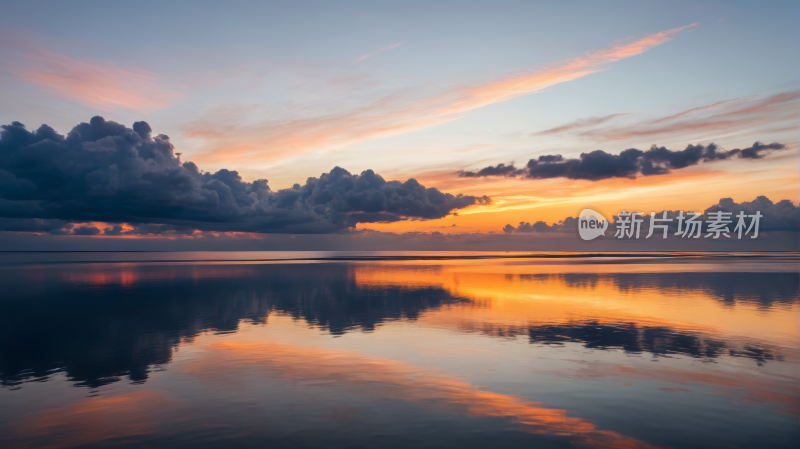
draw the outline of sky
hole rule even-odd
[[[263,239],[272,234],[338,234],[361,231],[411,235],[504,233],[503,227],[524,222],[557,223],[590,206],[611,216],[623,211],[705,210],[728,197],[737,205],[765,196],[774,204],[787,199],[778,215],[798,216],[798,150],[800,6],[795,2],[286,2],[136,2],[4,2],[0,19],[0,124],[24,126],[6,132],[0,151],[0,225],[7,241],[26,233],[68,236],[95,232],[93,239],[133,237],[192,238],[208,234]],[[68,136],[78,124],[89,123],[78,140]],[[389,183],[382,184],[360,174],[368,169]],[[375,196],[407,199],[376,205]],[[138,152],[123,164],[118,156]],[[38,132],[46,124],[54,133]]]

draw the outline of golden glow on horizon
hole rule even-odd
[[[556,223],[568,217],[577,216],[580,210],[589,205],[611,216],[624,209],[645,212],[667,210],[702,211],[715,204],[723,197],[732,197],[736,202],[753,201],[757,195],[764,195],[776,202],[787,198],[797,205],[800,195],[796,187],[800,182],[800,173],[786,161],[796,162],[798,151],[793,149],[787,153],[760,161],[761,167],[745,171],[734,168],[732,163],[717,163],[718,170],[711,170],[705,166],[691,167],[667,175],[640,177],[635,179],[614,178],[597,181],[554,179],[489,178],[485,179],[459,178],[453,173],[430,173],[415,177],[424,185],[437,186],[444,192],[478,195],[489,195],[493,200],[493,204],[469,206],[441,219],[425,220],[405,220],[389,223],[359,223],[355,228],[397,233],[437,231],[450,234],[501,232],[506,223],[516,226],[522,221]],[[153,238],[147,235],[102,235],[103,231],[113,228],[114,224],[91,222],[79,225],[96,227],[102,232],[92,238]],[[219,237],[224,233],[195,231],[193,235],[170,234],[157,237],[170,239],[197,238],[205,235]],[[261,234],[235,232],[226,232],[225,236],[233,238],[264,238]],[[130,224],[122,224],[123,230],[127,232],[135,230]]]
[[[573,180],[560,178],[552,179],[490,178],[485,179],[459,178],[453,172],[416,176],[422,184],[439,186],[443,191],[476,195],[489,195],[493,200],[493,204],[473,206],[454,212],[459,215],[435,220],[412,220],[387,223],[360,223],[356,228],[398,233],[439,231],[452,233],[501,231],[506,224],[518,225],[519,221],[556,223],[567,217],[575,217],[585,206],[592,206],[610,215],[623,210],[634,210],[646,212],[666,210],[703,211],[725,197],[732,197],[736,202],[753,201],[757,195],[765,195],[775,203],[786,198],[797,204],[800,196],[796,187],[800,182],[800,174],[794,165],[785,164],[786,160],[796,159],[798,152],[794,148],[788,153],[759,161],[760,167],[748,170],[736,169],[732,162],[718,163],[713,170],[706,166],[690,167],[667,175],[639,177],[635,179],[613,178],[597,181]]]

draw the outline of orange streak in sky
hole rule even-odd
[[[561,62],[543,70],[530,74],[519,76],[473,88],[464,89],[460,93],[467,98],[441,109],[440,114],[449,114],[462,112],[538,91],[556,84],[573,80],[603,70],[603,65],[640,54],[652,48],[672,40],[673,36],[696,27],[697,22],[686,26],[657,33],[629,43],[622,41],[606,49],[588,53],[583,56]]]
[[[690,25],[665,31],[631,42],[619,42],[606,49],[590,52],[581,57],[573,58],[532,73],[472,87],[459,87],[439,95],[415,101],[409,105],[410,99],[387,98],[355,110],[313,118],[293,120],[289,122],[251,126],[219,126],[219,116],[193,122],[185,130],[187,136],[205,140],[212,148],[211,152],[192,158],[197,162],[237,163],[272,162],[291,158],[307,152],[320,152],[343,147],[368,140],[402,134],[457,119],[457,114],[538,91],[560,83],[573,80],[604,69],[605,64],[640,54],[673,38],[676,34],[689,30],[698,24]]]
[[[43,48],[28,40],[5,32],[0,37],[14,42],[15,48],[21,48],[16,52],[22,59],[6,61],[8,72],[16,78],[28,83],[44,87],[57,96],[61,97],[85,106],[105,111],[122,108],[148,112],[169,107],[178,96],[175,92],[159,86],[158,77],[155,73],[136,68],[121,68],[111,62],[87,63]]]

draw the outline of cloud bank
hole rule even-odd
[[[731,198],[723,198],[716,204],[704,210],[699,220],[704,222],[709,220],[709,212],[731,212],[733,217],[742,211],[749,215],[760,212],[762,216],[759,226],[759,231],[800,231],[800,205],[796,206],[789,200],[782,200],[776,203],[765,196],[759,196],[752,201],[744,201],[737,203]],[[537,221],[532,224],[528,222],[520,222],[518,227],[508,224],[502,230],[507,234],[519,233],[523,234],[553,232],[576,232],[578,221],[577,217],[568,217],[563,220],[550,225],[542,221]],[[642,211],[645,215],[642,230],[648,230],[650,221],[649,212],[656,212],[656,218],[662,218],[662,211],[647,211]],[[677,218],[680,211],[667,211],[667,218],[673,218],[672,222],[668,223],[671,228],[677,229]],[[617,221],[618,215],[611,216],[613,221]],[[735,218],[733,223],[728,228],[733,229],[735,225]]]
[[[742,149],[725,150],[712,143],[706,146],[689,144],[684,150],[670,150],[664,147],[653,146],[647,151],[630,148],[616,155],[599,150],[581,154],[578,158],[565,158],[561,155],[544,155],[534,159],[530,159],[525,168],[517,168],[513,163],[508,165],[502,163],[495,166],[488,166],[476,171],[458,171],[459,177],[473,178],[494,176],[521,177],[533,179],[552,178],[578,179],[595,181],[610,178],[634,178],[641,175],[645,176],[666,174],[672,171],[705,162],[735,158],[750,159],[760,159],[770,152],[786,149],[786,145],[778,143],[764,144],[756,141],[752,146]]]
[[[146,122],[136,122],[132,128],[96,116],[88,123],[80,123],[64,137],[45,124],[33,132],[17,121],[3,126],[0,135],[0,230],[5,230],[92,235],[101,231],[92,225],[75,227],[74,223],[98,222],[136,224],[138,229],[145,229],[144,224],[154,227],[153,232],[162,231],[190,233],[195,231],[274,233],[330,233],[353,227],[356,223],[441,218],[458,209],[491,202],[488,197],[454,195],[423,186],[413,179],[402,182],[385,180],[369,169],[356,176],[339,167],[291,188],[274,191],[269,188],[267,180],[243,181],[237,172],[223,169],[213,173],[201,171],[193,162],[182,162],[166,135],[152,136],[152,130]],[[115,235],[133,232],[116,226],[106,232]]]

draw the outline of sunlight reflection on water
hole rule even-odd
[[[172,447],[275,445],[281,447],[538,446],[551,447],[704,447],[715,446],[795,447],[799,436],[800,386],[798,382],[800,279],[794,254],[707,254],[664,257],[654,254],[565,257],[561,254],[466,253],[370,253],[0,253],[0,332],[0,445],[12,447],[92,447],[112,444]]]

